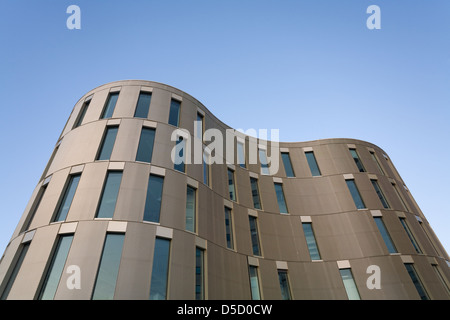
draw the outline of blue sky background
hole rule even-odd
[[[0,0],[0,88],[1,92],[0,163],[2,170],[0,185],[0,254],[2,254],[42,173],[65,123],[78,99],[89,90],[107,82],[125,79],[145,79],[169,84],[194,96],[226,124],[235,128],[280,128],[280,141],[306,141],[327,138],[355,138],[375,143],[387,152],[447,251],[450,247],[450,206],[447,202],[450,192],[449,148],[450,92],[450,1],[386,1],[382,0],[336,1],[193,0],[133,1],[94,0],[48,1]],[[76,3],[81,9],[81,30],[68,30],[66,7]],[[373,3],[381,8],[381,30],[368,30],[366,8]]]

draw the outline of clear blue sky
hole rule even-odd
[[[0,0],[0,88],[1,92],[0,163],[2,170],[0,185],[0,250],[2,254],[41,175],[73,106],[82,95],[98,85],[122,79],[145,79],[169,84],[194,96],[229,126],[236,128],[279,128],[281,141],[305,141],[326,138],[355,138],[375,143],[388,153],[431,225],[448,251],[450,247],[450,206],[447,201],[450,195],[449,145],[450,95],[450,1],[394,1],[374,0],[368,1],[230,0],[98,1]],[[81,30],[70,30],[66,28],[67,6],[75,4],[81,8]],[[374,3],[381,8],[381,30],[368,30],[366,8]]]

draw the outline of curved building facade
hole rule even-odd
[[[87,93],[76,103],[39,182],[1,260],[0,267],[0,299],[363,299],[449,299],[449,258],[388,156],[382,149],[368,142],[350,139],[332,139],[290,143],[263,141],[232,130],[193,97],[173,87],[150,81],[127,80],[105,84]],[[222,135],[223,149],[216,139],[211,139],[211,133]],[[174,155],[183,156],[184,162],[173,161]]]

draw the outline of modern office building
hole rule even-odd
[[[0,261],[0,299],[329,299],[449,299],[450,259],[388,156],[382,149],[368,142],[350,139],[329,139],[305,142],[271,143],[231,130],[192,96],[170,86],[150,81],[127,80],[105,84],[85,94],[75,105],[43,173]],[[223,148],[213,148],[206,134],[211,128],[223,134]],[[180,163],[172,161],[173,154],[182,156],[186,161]],[[231,151],[233,161],[224,161]],[[207,163],[209,158],[215,158],[215,163]],[[278,170],[271,165],[278,162]]]

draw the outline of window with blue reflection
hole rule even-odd
[[[351,269],[347,268],[345,269],[341,269],[339,270],[341,275],[342,280],[349,300],[360,300],[360,298],[358,290],[352,274]]]
[[[164,179],[163,177],[155,175],[150,175],[149,177],[147,191],[145,206],[144,211],[144,216],[143,220],[146,221],[154,222],[158,223],[160,219],[160,214],[161,208]]]
[[[280,213],[288,213],[288,211],[287,207],[283,190],[283,187],[281,183],[274,183],[276,194],[278,204]]]
[[[348,179],[350,180],[346,180],[346,183],[353,199],[356,207],[358,209],[364,209],[365,207],[365,205],[357,187],[354,180],[352,179]]]
[[[257,222],[257,218],[254,216],[249,215],[249,223],[251,239],[252,247],[252,251],[254,255],[259,256],[261,255],[260,245],[259,238]]]
[[[285,152],[281,153],[282,160],[284,165],[285,171],[287,177],[295,177],[291,162],[289,153],[283,153]]]
[[[175,146],[175,154],[174,165],[174,169],[181,172],[185,172],[185,158],[184,151],[186,147],[186,145],[185,141],[182,137],[178,137],[178,139]]]
[[[102,114],[101,119],[110,118],[112,117],[118,98],[119,94],[119,92],[113,92],[115,93],[110,93]]]
[[[168,123],[174,126],[178,127],[179,125],[179,119],[181,106],[181,102],[174,99],[172,99],[171,102],[170,107],[169,118]]]
[[[135,112],[134,117],[142,118],[146,118],[148,117],[149,109],[151,101],[152,94],[150,93],[144,92],[140,92]]]
[[[196,230],[196,189],[188,185],[187,187],[186,198],[186,213],[185,222],[186,230],[188,231],[195,232]]]
[[[302,223],[303,229],[305,236],[310,256],[311,260],[319,260],[321,259],[318,248],[314,233],[312,227],[312,223]]]
[[[151,128],[143,127],[141,131],[141,133],[137,152],[136,157],[136,161],[149,162],[147,163],[151,163],[154,144],[155,134],[155,129]]]
[[[195,296],[196,300],[202,300],[205,298],[204,281],[204,250],[198,247],[196,247],[196,257],[195,261],[196,265],[195,274]]]
[[[259,193],[258,180],[258,179],[251,177],[250,178],[251,188],[253,203],[255,209],[261,209],[261,202]]]
[[[66,220],[67,215],[74,197],[77,188],[81,175],[82,174],[78,174],[76,175],[71,175],[63,193],[57,209],[56,214],[54,221],[62,221]]]
[[[154,251],[152,272],[151,279],[150,296],[150,300],[167,300],[167,287],[169,268],[170,244],[170,240],[162,238],[155,238],[155,244]]]
[[[228,180],[228,188],[230,200],[236,201],[236,191],[234,177],[234,171],[230,169],[227,170]]]
[[[385,209],[389,209],[390,207],[377,181],[378,180],[371,180],[371,182],[382,204]]]
[[[114,214],[116,203],[121,181],[122,177],[122,171],[109,171],[107,175],[100,201],[96,217],[99,218],[112,218]]]
[[[278,270],[278,275],[281,292],[281,294],[282,300],[291,300],[291,295],[289,283],[287,270]]]
[[[0,300],[6,300],[13,285],[17,276],[18,272],[19,272],[26,255],[29,248],[30,242],[23,244],[20,253],[19,257],[17,261],[5,287],[0,297]]]
[[[238,141],[237,144],[237,157],[238,163],[242,168],[246,168],[245,155],[245,145],[241,142]]]
[[[381,235],[386,245],[389,252],[390,253],[396,253],[397,251],[387,230],[383,221],[381,217],[374,217],[374,219]]]
[[[258,271],[256,266],[249,265],[249,274],[250,282],[251,296],[252,300],[260,300],[261,298],[260,293],[259,282]]]
[[[405,267],[422,301],[423,300],[429,300],[429,297],[417,273],[412,263],[404,263]]]
[[[269,171],[267,155],[266,150],[262,149],[259,149],[259,156],[261,167],[261,174],[265,175],[269,175],[270,171]]]
[[[106,132],[102,141],[100,149],[98,153],[97,160],[109,160],[113,149],[117,134],[118,130],[117,126],[106,127]]]
[[[413,246],[417,253],[422,253],[417,241],[415,238],[408,225],[405,218],[399,218],[402,225],[405,231]]]
[[[361,172],[365,172],[365,169],[361,160],[359,157],[358,153],[357,153],[356,149],[349,149],[353,159],[360,173]]]
[[[233,231],[232,220],[232,216],[231,209],[227,207],[225,207],[225,221],[226,239],[227,247],[231,249],[235,248],[234,247]]]
[[[312,176],[320,176],[321,174],[320,170],[317,163],[314,153],[315,152],[310,151],[309,152],[305,152],[305,155],[307,159],[308,165],[309,165]]]

